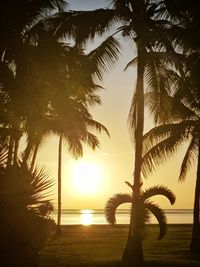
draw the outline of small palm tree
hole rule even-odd
[[[132,204],[134,212],[136,207],[140,212],[137,218],[139,221],[140,228],[137,228],[136,236],[132,234],[133,240],[129,239],[127,243],[127,247],[124,252],[129,254],[130,251],[127,252],[130,246],[129,242],[134,243],[139,248],[134,256],[134,257],[139,259],[142,258],[143,260],[142,241],[142,237],[144,237],[144,233],[145,223],[149,222],[151,212],[154,215],[159,223],[160,231],[158,238],[160,240],[165,236],[166,230],[166,217],[164,211],[160,209],[158,205],[148,199],[154,196],[159,195],[165,196],[170,202],[172,206],[175,202],[175,196],[173,192],[166,187],[162,186],[155,186],[140,192],[140,196],[139,201],[137,195],[136,197],[137,192],[134,187],[128,182],[125,183],[131,188],[131,194],[116,194],[108,200],[105,209],[105,214],[107,221],[111,224],[115,224],[116,222],[115,214],[118,207],[123,204],[128,203]],[[129,231],[135,231],[134,221],[130,220],[130,226]],[[127,258],[127,255],[123,255],[123,257]],[[138,265],[140,262],[138,259]],[[135,203],[135,198],[137,200]],[[138,238],[137,236],[138,233]]]
[[[6,145],[0,143],[0,200],[1,226],[0,233],[1,237],[0,244],[1,256],[0,261],[0,265],[6,267],[23,266],[36,266],[39,256],[39,252],[44,244],[54,224],[53,220],[49,216],[52,209],[52,205],[49,200],[49,195],[48,190],[52,187],[52,182],[43,170],[35,169],[32,172],[25,164],[21,164],[19,160],[11,165],[7,165],[8,149]]]

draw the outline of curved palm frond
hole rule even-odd
[[[186,176],[187,173],[189,169],[197,157],[198,153],[198,145],[200,141],[198,137],[194,135],[194,136],[191,140],[186,152],[183,159],[181,166],[181,168],[179,176],[179,181],[181,182],[185,180]]]
[[[174,204],[176,199],[175,195],[171,190],[164,186],[160,185],[156,186],[154,186],[148,189],[147,189],[143,192],[143,196],[144,200],[145,200],[156,195],[161,195],[167,197],[170,202],[173,205]]]
[[[95,129],[100,133],[103,131],[110,137],[110,136],[109,132],[105,126],[98,122],[92,119],[87,119],[86,122],[88,127],[92,127],[90,128]]]
[[[179,136],[184,139],[184,138],[188,138],[193,133],[194,127],[195,129],[198,125],[198,123],[196,121],[192,120],[188,120],[186,121],[181,121],[180,123],[166,124],[155,127],[148,132],[144,135],[144,153],[145,155],[147,151],[148,152],[149,149],[158,144],[162,141],[171,137],[174,137]]]
[[[169,155],[173,155],[177,151],[178,147],[188,140],[192,133],[196,123],[195,121],[181,121],[183,122],[171,124],[158,126],[149,131],[144,137],[144,152],[142,164],[142,172],[145,178],[149,174],[147,173],[154,171],[158,165],[162,163],[163,161],[167,160]]]
[[[159,236],[158,238],[159,240],[163,238],[165,236],[166,232],[167,224],[166,225],[167,220],[166,222],[166,217],[163,211],[162,212],[162,208],[161,210],[158,205],[154,204],[154,203],[149,201],[145,201],[144,206],[145,204],[145,208],[146,208],[151,211],[151,212],[156,218],[159,224],[160,230]]]
[[[115,214],[116,210],[118,207],[119,206],[126,203],[132,203],[132,198],[130,194],[124,194],[120,193],[122,194],[116,194],[110,198],[109,199],[106,204],[105,210],[105,214],[107,222],[111,224],[115,224],[116,222]]]
[[[124,69],[125,72],[129,67],[134,66],[138,63],[138,57],[136,57],[128,63]]]

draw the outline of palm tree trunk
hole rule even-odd
[[[17,161],[17,159],[19,144],[19,138],[16,138],[14,146],[14,163],[18,162]]]
[[[60,134],[59,142],[58,157],[58,205],[57,222],[57,234],[61,234],[62,233],[61,228],[61,177],[62,161],[62,134]]]
[[[32,171],[35,165],[36,158],[39,146],[39,142],[37,142],[35,146],[35,147],[32,159],[31,164],[30,170]]]
[[[7,166],[10,166],[12,163],[13,159],[13,155],[14,141],[12,137],[12,135],[10,135],[9,146],[8,151]]]
[[[24,152],[23,161],[24,164],[27,163],[29,157],[31,152],[32,146],[32,142],[30,141],[28,141],[28,143]]]
[[[133,183],[134,187],[133,196],[133,201],[134,205],[132,204],[130,221],[129,232],[127,243],[123,255],[123,260],[129,263],[129,266],[141,266],[143,263],[142,238],[142,233],[141,229],[143,226],[143,221],[139,218],[141,218],[141,212],[143,212],[143,204],[140,197],[141,191],[140,191],[142,183],[141,182],[141,172],[142,156],[143,140],[144,118],[144,82],[143,82],[145,62],[145,50],[140,47],[140,44],[137,44],[138,52],[137,82],[136,87],[137,106],[136,109],[137,109],[135,133],[135,158],[134,179]]]
[[[200,194],[200,137],[199,139],[199,145],[198,156],[197,171],[197,175],[195,189],[194,209],[193,212],[193,223],[192,238],[190,246],[190,250],[191,252],[196,254],[200,254],[200,231],[199,216],[199,212],[200,204],[199,206]]]

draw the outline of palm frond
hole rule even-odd
[[[198,153],[198,145],[200,141],[198,137],[195,138],[195,134],[194,136],[191,140],[186,152],[183,159],[181,166],[181,168],[179,176],[179,181],[181,182],[185,180],[187,173],[189,169],[194,162],[194,161],[197,157]]]
[[[160,75],[161,75],[159,71],[160,70],[159,67],[160,62],[154,58],[147,54],[148,55],[146,60],[145,77],[146,82],[147,80],[148,85],[151,89],[151,91],[159,93],[161,91],[160,84]]]
[[[51,16],[48,14],[55,14],[55,11],[59,13],[64,11],[64,10],[68,5],[68,3],[64,0],[44,0],[46,1],[40,0],[35,1],[30,1],[23,7],[27,9],[25,17],[26,21],[25,26],[22,32],[23,37],[29,36],[33,37],[32,32],[36,33],[35,28],[39,29],[38,25],[43,25],[44,21]]]
[[[154,204],[153,202],[147,201],[144,203],[145,207],[146,208],[151,211],[151,212],[156,218],[159,224],[160,232],[158,238],[159,240],[163,238],[164,237],[166,233],[167,223],[166,217],[163,211],[162,212],[162,208],[161,210],[158,205]]]
[[[134,66],[135,66],[136,63],[137,65],[138,59],[136,56],[135,58],[128,63],[124,69],[125,72],[129,67]]]
[[[92,128],[92,129],[96,129],[100,134],[103,130],[110,138],[110,136],[109,132],[105,126],[98,122],[92,119],[88,119],[86,120],[87,126],[88,126]]]
[[[197,125],[195,121],[191,120],[186,120],[188,121],[182,121],[178,123],[165,124],[157,126],[153,128],[148,132],[144,135],[144,148],[143,153],[145,154],[153,147],[158,144],[162,141],[171,137],[181,136],[184,138],[190,138],[188,137],[192,134],[193,130],[196,126]]]
[[[145,200],[156,195],[160,195],[165,196],[169,200],[172,205],[174,204],[176,199],[175,195],[171,190],[164,186],[160,185],[152,187],[148,189],[147,189],[143,192],[143,196],[144,200]]]
[[[132,184],[127,181],[124,182],[128,185],[126,186],[130,186],[128,187],[132,189],[130,190],[133,191],[133,187],[134,188]]]
[[[81,142],[80,139],[79,135],[75,135],[73,132],[73,134],[69,136],[68,133],[66,136],[64,133],[64,140],[68,146],[69,150],[75,158],[81,157],[83,154],[83,147]]]
[[[170,124],[166,124],[164,125],[160,125],[153,128],[145,134],[144,133],[143,144],[143,154],[145,155],[149,150],[162,141],[168,138],[169,138],[170,135],[172,130],[172,125]]]
[[[132,198],[130,194],[116,194],[110,198],[109,199],[106,204],[105,210],[105,214],[107,222],[110,224],[115,224],[116,222],[115,214],[116,210],[118,207],[119,206],[126,203],[132,203]]]
[[[147,173],[154,171],[158,165],[167,160],[169,156],[174,154],[177,150],[179,146],[183,145],[188,139],[191,135],[194,128],[194,121],[184,121],[176,124],[166,125],[162,125],[150,130],[150,133],[147,133],[146,138],[144,149],[145,148],[142,164],[142,172],[145,178],[149,174]],[[155,140],[159,142],[155,143]]]
[[[172,96],[174,80],[169,77],[169,72],[167,67],[168,63],[172,69],[173,58],[177,58],[175,53],[159,52],[148,52],[147,55],[147,61],[145,73],[145,77],[148,86],[147,90],[147,94],[145,96],[145,102],[149,108],[154,120],[155,124],[171,122],[172,117],[172,106],[173,100]],[[173,64],[174,69],[178,63]]]
[[[86,40],[92,39],[97,35],[101,35],[104,33],[114,25],[116,21],[116,14],[114,10],[108,9],[96,9],[98,10],[86,11],[79,11],[63,12],[55,15],[44,21],[45,25],[51,30],[58,39],[67,37],[72,37],[75,41],[76,44],[80,46],[80,45],[85,44]]]
[[[170,123],[175,117],[173,113],[172,115],[172,107],[173,109],[172,103],[172,99],[167,93],[164,89],[163,91],[159,92],[149,92],[145,94],[145,103],[147,107],[148,107],[153,118],[154,123],[157,125],[162,123],[163,124]]]
[[[103,74],[107,73],[107,71],[113,68],[114,64],[118,58],[120,53],[120,43],[112,36],[110,36],[100,45],[94,50],[89,53],[88,55],[89,59],[93,64],[94,68],[93,71],[96,76],[101,80],[103,76]]]
[[[131,104],[131,106],[128,117],[128,122],[131,136],[132,138],[133,133],[133,129],[135,129],[136,125],[137,108],[138,102],[137,95],[138,94],[134,93]],[[133,140],[133,138],[130,139]]]
[[[42,168],[35,167],[35,168],[32,172],[28,171],[29,174],[30,172],[30,179],[32,190],[31,199],[31,203],[28,205],[32,205],[49,201],[49,199],[47,199],[49,196],[49,190],[53,185],[54,184],[52,180],[49,179],[49,176],[46,171]],[[21,167],[24,168],[24,165]]]
[[[8,152],[8,148],[7,144],[0,144],[0,167],[5,167],[6,161],[7,163]]]

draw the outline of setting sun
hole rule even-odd
[[[99,166],[94,163],[90,162],[89,162],[80,161],[75,164],[74,165],[72,169],[72,182],[75,189],[79,193],[86,195],[94,194],[99,191],[100,185],[101,187],[102,177],[102,172]]]

